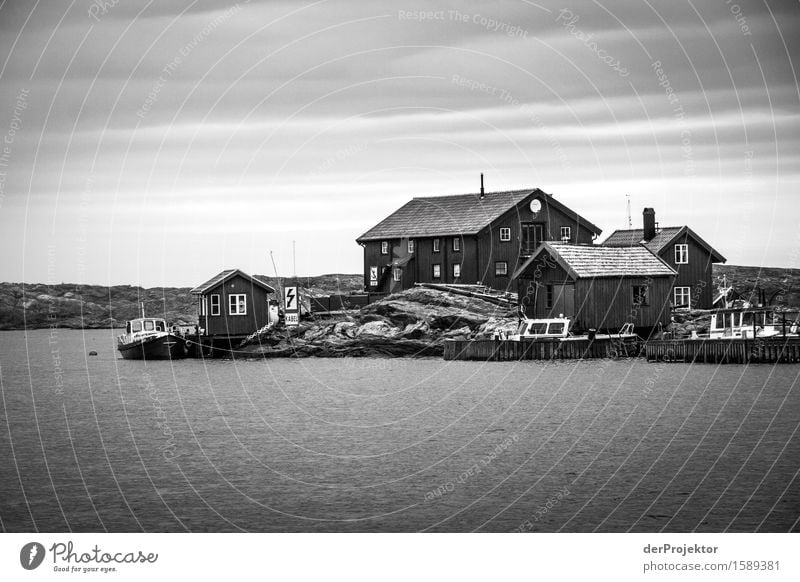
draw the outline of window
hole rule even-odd
[[[461,265],[457,263],[453,265],[453,277],[456,278],[460,278],[461,274]],[[453,239],[456,240],[458,239]]]
[[[633,304],[636,305],[646,306],[649,305],[649,290],[647,285],[633,285]]]
[[[434,240],[433,238],[433,252],[436,253],[440,252],[440,240],[439,238],[435,238]]]
[[[407,246],[408,252],[410,254],[414,253],[415,247],[415,241],[409,238]]]
[[[549,334],[558,335],[562,335],[564,331],[564,322],[551,322],[549,325],[548,332]]]
[[[676,244],[674,248],[675,258],[675,264],[688,264],[688,244]]]
[[[154,329],[154,322],[151,320],[145,320],[144,323],[144,327],[145,331],[153,331]]]
[[[543,238],[543,229],[542,224],[526,223],[521,224],[522,232],[521,251],[523,255],[531,255]]]
[[[552,308],[554,305],[554,292],[553,285],[546,285],[545,308]]]
[[[674,287],[674,304],[675,308],[689,308],[691,303],[690,291],[690,287]]]
[[[452,240],[452,249],[455,253],[456,252],[460,251],[460,238],[455,236]]]
[[[560,240],[563,241],[570,241],[571,239],[571,227],[569,226],[564,226],[560,227]]]
[[[132,327],[133,332],[136,333],[142,331],[142,325],[141,321],[134,321]]]
[[[432,267],[432,275],[434,279],[440,279],[441,277],[441,264],[433,264]]]
[[[381,244],[381,255],[385,255],[389,254],[389,245],[388,241],[382,241]]]
[[[211,316],[220,316],[220,295],[216,294],[212,294],[210,297]]]
[[[246,294],[230,294],[229,297],[229,315],[246,315]]]
[[[511,228],[507,227],[501,227],[499,233],[500,231],[500,241],[502,242],[506,242],[511,241]]]
[[[165,328],[165,322],[160,320],[156,321],[155,325],[156,327],[156,331],[162,332],[166,331]]]
[[[508,263],[504,261],[495,262],[495,276],[504,276],[508,274]]]
[[[393,270],[393,280],[396,282],[400,282],[402,279],[402,269],[399,267],[395,267]]]

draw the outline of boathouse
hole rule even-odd
[[[659,227],[655,219],[655,210],[646,207],[643,211],[643,229],[616,230],[601,245],[609,247],[617,247],[644,246],[673,268],[677,274],[671,292],[671,300],[675,309],[688,308],[711,309],[714,299],[714,289],[712,285],[712,271],[714,263],[723,263],[727,260],[688,226]]]
[[[273,288],[264,282],[237,269],[223,271],[190,291],[196,300],[200,341],[203,345],[220,346],[232,345],[270,324],[270,309],[269,302],[275,292]]]
[[[410,288],[416,283],[481,284],[500,290],[512,289],[512,275],[522,261],[531,256],[542,241],[560,241],[590,245],[601,232],[599,228],[539,188],[485,193],[481,184],[481,192],[470,194],[414,198],[359,237],[356,241],[363,247],[364,288],[370,292],[392,293]]]
[[[591,330],[617,332],[625,323],[633,323],[637,332],[644,337],[670,323],[670,294],[676,274],[675,270],[643,246],[621,247],[609,247],[590,245],[578,245],[556,242],[545,242],[520,267],[512,276],[516,280],[520,308],[529,318],[571,317],[574,331],[585,332]]]

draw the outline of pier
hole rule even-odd
[[[800,363],[800,337],[786,338],[779,337],[766,339],[689,339],[648,341],[645,346],[645,354],[648,361],[703,363],[743,364],[752,363]]]
[[[572,360],[613,358],[637,356],[640,352],[639,341],[624,341],[617,339],[591,339],[566,341],[552,340],[519,341],[503,340],[449,340],[444,343],[444,360],[504,361],[537,360]]]

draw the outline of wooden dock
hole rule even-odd
[[[648,341],[645,347],[645,353],[648,361],[710,363],[800,363],[800,338],[779,338],[764,339],[689,339]]]
[[[592,341],[587,339],[570,341],[548,340],[523,341],[497,340],[449,340],[444,343],[444,360],[506,361],[535,360],[574,360],[628,357],[640,355],[640,348],[639,342],[626,342],[616,339],[596,339]]]

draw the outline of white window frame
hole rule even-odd
[[[686,306],[686,308],[691,308],[691,287],[687,286],[677,286],[673,288],[673,303],[676,308]],[[680,297],[686,296],[686,300],[678,301],[679,291],[680,289]]]
[[[384,255],[388,255],[389,253],[389,242],[387,241],[381,241],[381,254]]]
[[[210,294],[210,316],[218,316],[221,314],[221,310],[220,295],[218,294]],[[216,304],[214,303],[216,298]]]
[[[460,252],[461,248],[460,242],[460,237],[453,237],[452,242],[452,248],[453,252]]]
[[[407,243],[407,249],[409,254],[413,254],[415,251],[415,242],[413,239],[409,239]]]
[[[228,294],[229,311],[229,315],[233,316],[240,315],[247,315],[247,298],[246,294]],[[243,298],[242,310],[240,312],[238,298]]]
[[[570,241],[571,239],[571,227],[569,226],[561,226],[560,229],[560,240],[563,241]]]
[[[674,256],[676,264],[689,264],[688,255],[688,244],[684,243],[679,243],[674,245]]]
[[[499,234],[500,242],[511,242],[511,227],[501,227],[499,230]]]
[[[437,253],[441,252],[440,251],[440,239],[438,238],[434,238],[433,241],[433,248],[432,252]]]
[[[461,264],[459,263],[454,263],[452,267],[453,277],[456,278],[460,278],[461,276]]]
[[[441,265],[440,263],[436,263],[432,265],[432,278],[437,279],[441,279]]]
[[[402,268],[400,267],[393,267],[393,280],[396,282],[401,282],[402,280]]]

